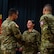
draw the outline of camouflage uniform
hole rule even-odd
[[[23,50],[22,54],[36,54],[38,51],[38,47],[40,43],[40,33],[37,31],[33,29],[32,32],[26,31],[23,33],[22,39],[24,42],[22,48],[23,46]]]
[[[46,14],[42,16],[41,15],[40,21],[41,33],[41,49],[40,50],[41,54],[53,54],[54,52],[54,16],[53,15],[49,13],[50,14]]]
[[[18,25],[13,21],[7,18],[2,24],[2,32],[1,37],[2,35],[1,43],[1,47],[2,53],[0,54],[16,54],[15,50],[16,46],[16,42],[20,39],[21,35]]]

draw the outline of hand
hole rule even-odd
[[[17,49],[16,47],[16,51],[19,51],[18,47]]]
[[[36,53],[39,54],[40,54],[40,52]]]
[[[23,49],[22,48],[21,46],[19,49],[19,50],[21,53]]]

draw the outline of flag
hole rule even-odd
[[[0,14],[0,33],[1,35],[1,30],[2,18],[2,14]]]

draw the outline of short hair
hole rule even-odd
[[[51,4],[47,4],[43,7],[46,8],[47,7],[49,11],[52,11],[52,7]]]
[[[35,21],[30,19],[28,21],[30,20],[34,25],[35,23]]]
[[[18,10],[14,9],[16,8],[11,8],[8,13],[9,16],[10,14],[10,17],[13,13],[16,14],[17,14]]]

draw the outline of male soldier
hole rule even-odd
[[[54,16],[52,14],[52,8],[50,4],[46,4],[43,9],[43,14],[40,19],[40,23],[41,31],[41,48],[40,53],[43,54],[53,54],[54,52]]]
[[[19,26],[13,21],[16,20],[18,17],[18,11],[12,8],[12,9],[9,10],[9,14],[7,19],[2,23],[2,32],[1,37],[2,35],[1,43],[1,47],[2,53],[0,54],[16,54],[15,50],[16,46],[16,42],[20,39],[21,34],[19,28]]]
[[[39,45],[40,43],[40,33],[34,29],[34,24],[35,26],[34,21],[35,20],[28,20],[27,25],[28,30],[24,31],[22,38],[23,42],[23,49],[22,54],[37,54]]]

